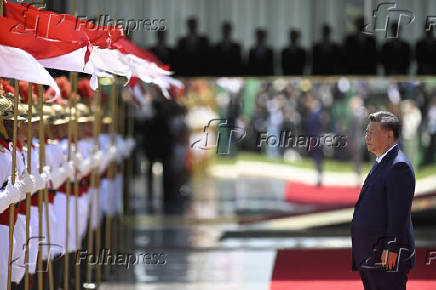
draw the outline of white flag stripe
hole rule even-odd
[[[51,86],[56,92],[56,97],[60,96],[60,90],[53,78],[50,75],[38,61],[31,55],[25,51],[18,48],[0,45],[0,77],[12,78],[33,83]]]

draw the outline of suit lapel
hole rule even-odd
[[[388,153],[382,160],[378,166],[374,165],[374,167],[368,175],[365,180],[359,195],[358,201],[356,203],[354,207],[356,208],[359,202],[360,202],[364,195],[367,189],[371,182],[370,181],[376,176],[375,173],[381,168],[392,158],[397,155],[399,149],[399,145],[397,144],[392,150],[388,152]]]

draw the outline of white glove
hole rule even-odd
[[[31,178],[34,185],[33,191],[32,192],[44,189],[45,188],[45,184],[44,180],[40,174],[39,173],[35,173],[35,174],[30,175],[30,179]]]
[[[89,174],[91,167],[92,158],[86,158],[80,165],[79,169],[81,176],[85,176]]]
[[[135,142],[134,138],[132,138],[130,137],[126,139],[127,147],[128,155],[129,157],[132,152],[135,146]]]
[[[21,186],[17,186],[21,182],[15,183],[13,186],[11,180],[9,177],[9,181],[5,189],[8,193],[9,199],[9,204],[13,204],[19,202],[21,199],[22,201],[21,194],[19,187]]]
[[[105,156],[102,160],[100,164],[100,173],[102,173],[107,169],[109,165],[112,161],[113,157],[111,155],[109,151],[107,152],[106,152]]]
[[[78,169],[79,169],[81,164],[83,161],[83,157],[81,153],[79,152],[74,153],[76,154],[72,154],[72,160],[75,168]]]
[[[70,180],[74,179],[74,174],[75,170],[74,166],[73,161],[69,161],[69,162],[64,163],[63,170],[64,168],[65,175],[65,179],[69,178]]]
[[[45,166],[43,169],[43,173],[41,173],[41,178],[43,179],[44,187],[44,188],[48,186],[48,183],[50,179],[50,171],[49,166]]]
[[[25,196],[27,192],[32,193],[37,190],[35,190],[34,182],[31,177],[25,170],[20,180],[17,181],[19,182],[15,184],[18,186],[20,186],[20,190],[22,195],[25,197]]]
[[[65,180],[64,178],[64,174],[59,170],[55,170],[50,173],[50,180],[52,184],[52,189],[56,190],[57,189],[63,184]]]
[[[0,192],[0,213],[3,213],[9,206],[11,202],[10,203],[10,198],[9,193],[5,188],[5,190]]]
[[[112,145],[109,147],[108,154],[109,163],[116,160],[116,159],[118,152],[117,147],[113,145]]]
[[[100,168],[100,166],[103,161],[103,152],[100,150],[99,150],[93,154],[92,157],[92,168],[95,169]]]
[[[67,174],[65,170],[65,164],[62,165],[62,166],[57,169],[57,170],[59,174],[60,182],[63,183],[64,183],[67,178]],[[53,172],[52,173],[53,175]]]

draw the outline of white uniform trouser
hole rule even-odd
[[[43,248],[42,254],[43,258],[43,260],[47,260],[48,259],[49,249],[50,251],[50,257],[52,258],[57,254],[62,253],[62,246],[60,245],[56,245],[55,234],[56,234],[55,230],[56,226],[56,218],[54,210],[54,204],[50,203],[48,204],[49,216],[49,224],[50,242],[44,244],[42,248]],[[43,235],[46,242],[48,239],[46,219],[46,209],[44,205],[43,218]]]
[[[0,225],[0,241],[1,245],[0,250],[0,289],[7,289],[8,274],[9,254],[9,227],[6,225]]]
[[[66,223],[66,194],[58,192],[55,196],[54,201],[54,206],[56,222],[55,229],[56,236],[55,237],[55,243],[62,246],[62,253],[65,253],[66,245],[66,233],[68,229],[68,252],[70,253],[76,251],[75,232],[75,197],[70,195],[69,208],[69,223],[67,228]]]
[[[102,179],[101,184],[101,203],[103,211],[103,212],[111,217],[113,217],[115,213],[116,209],[116,194],[115,179]]]
[[[34,274],[36,271],[37,263],[37,259],[39,247],[39,216],[38,211],[39,213],[38,207],[34,206],[30,206],[30,229],[29,252],[29,273]]]
[[[107,195],[106,190],[107,186],[104,184],[108,181],[107,180],[105,177],[103,180],[103,177],[100,181],[100,209],[102,218],[106,213],[107,211]],[[95,199],[96,201],[98,200],[96,199]]]
[[[90,195],[89,191],[78,198],[78,207],[79,213],[78,217],[79,235],[79,242],[81,243],[87,231],[88,220],[89,216],[89,205]]]
[[[14,227],[14,235],[13,258],[11,280],[12,282],[19,283],[24,276],[25,272],[25,255],[26,233],[26,216],[19,213]]]
[[[95,188],[91,188],[91,186],[88,192],[89,206],[90,204],[90,207],[92,202],[92,206],[91,211],[89,215],[89,218],[91,218],[92,226],[92,230],[96,230],[98,225],[101,221],[102,217],[102,214],[98,215],[98,197],[97,199],[98,190]]]

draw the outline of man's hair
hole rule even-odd
[[[400,135],[400,126],[401,126],[399,118],[392,113],[388,111],[379,111],[369,115],[369,118],[370,122],[380,122],[381,127],[386,130],[392,130],[395,140],[399,140],[398,139]]]

